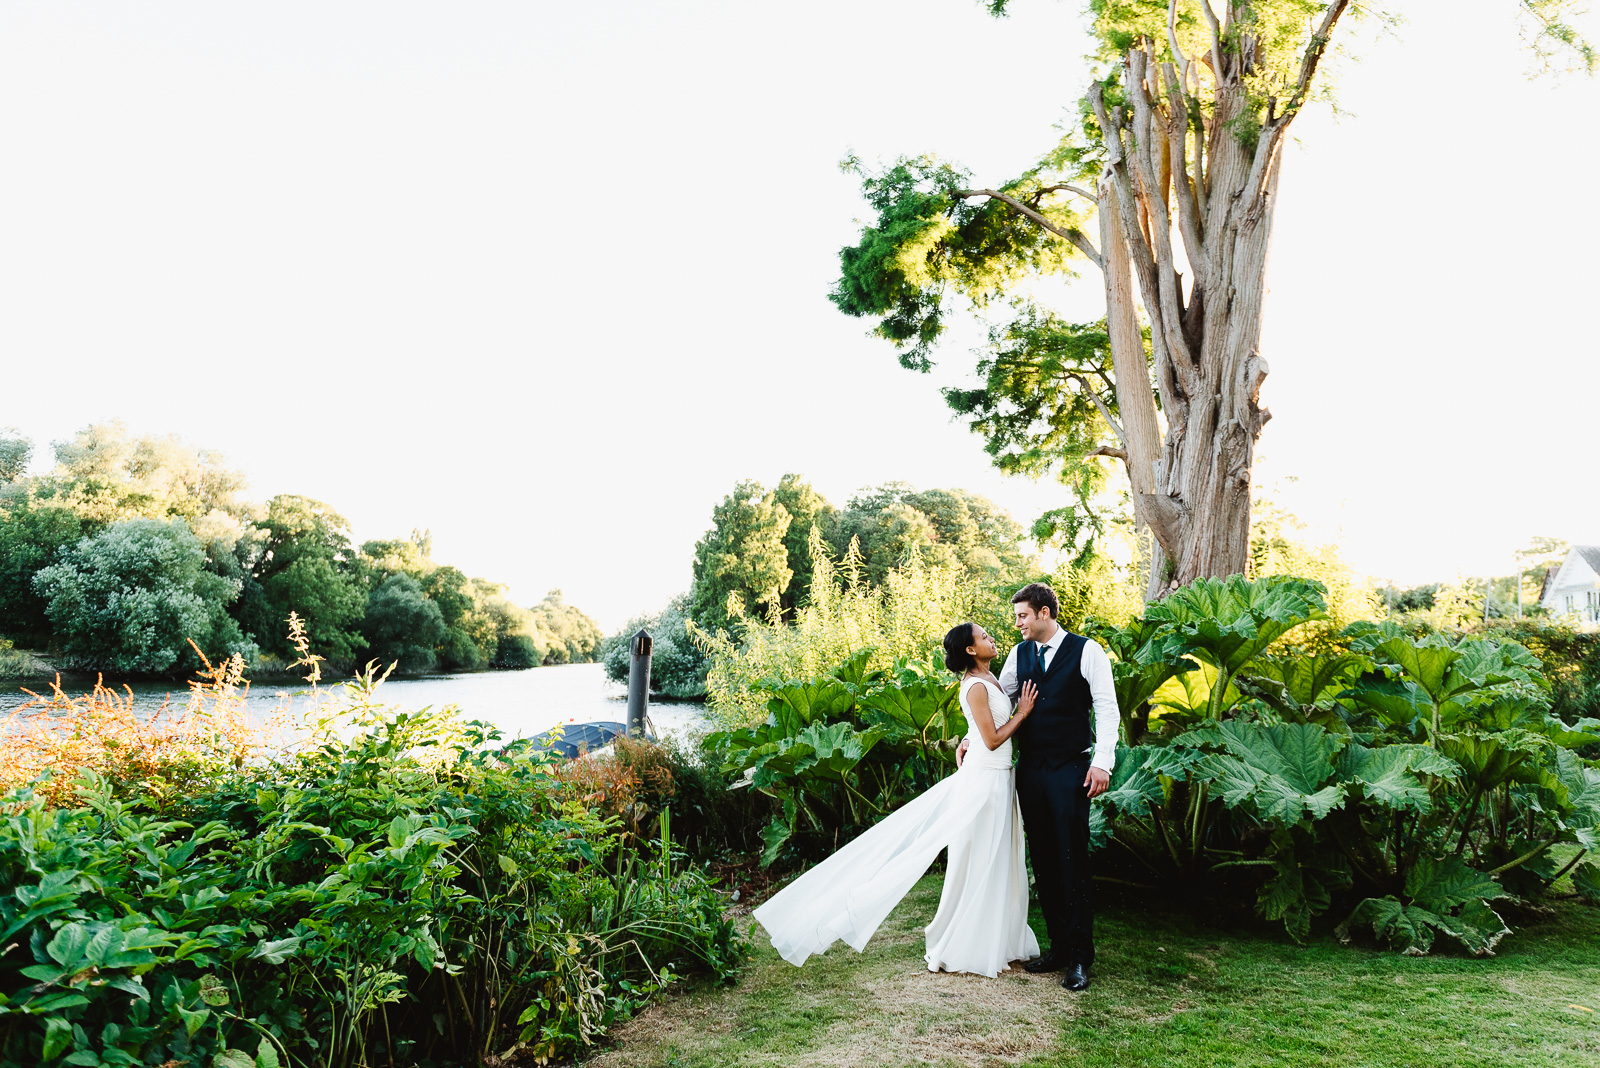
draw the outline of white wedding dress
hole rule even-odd
[[[782,957],[797,966],[841,940],[860,952],[878,927],[944,849],[950,851],[938,913],[925,929],[928,969],[996,976],[1014,961],[1038,957],[1040,947],[1027,921],[1028,900],[1023,829],[1015,792],[1011,741],[989,751],[975,729],[969,736],[971,744],[961,767],[795,880],[753,913]],[[971,722],[968,693],[975,684],[987,686],[989,706],[997,728],[1010,717],[1011,702],[997,684],[969,677],[963,680],[959,702]]]

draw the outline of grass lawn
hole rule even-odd
[[[613,1034],[612,1044],[585,1063],[588,1068],[705,1068],[716,1066],[1079,1065],[1097,1067],[1303,1066],[1307,1068],[1600,1066],[1600,910],[1567,904],[1552,918],[1518,926],[1492,959],[1478,960],[1448,952],[1412,959],[1359,942],[1347,948],[1325,934],[1303,947],[1270,932],[1204,926],[1188,916],[1161,915],[1103,890],[1097,925],[1098,958],[1090,991],[1075,995],[1062,990],[1053,976],[1036,977],[1014,970],[995,980],[925,971],[921,928],[936,911],[941,875],[924,878],[860,955],[841,945],[798,970],[779,959],[762,938],[740,984],[723,990],[690,987],[651,1008]]]

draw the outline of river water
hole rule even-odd
[[[500,728],[507,739],[532,736],[563,722],[626,721],[626,687],[607,679],[600,664],[582,664],[389,680],[380,686],[377,697],[382,703],[404,709],[457,705],[465,719],[484,720]],[[293,716],[309,711],[314,702],[309,688],[298,686],[265,684],[249,688],[248,709],[260,718],[287,704]],[[704,721],[700,704],[652,702],[649,715],[657,734],[680,733]],[[132,683],[135,712],[151,715],[168,701],[181,708],[188,692],[172,684]],[[31,698],[14,684],[0,692],[0,716],[10,712]],[[79,680],[76,685],[64,680],[63,687],[68,693],[80,693],[92,686],[92,680]],[[29,689],[48,693],[48,687],[29,683]]]

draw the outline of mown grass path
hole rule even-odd
[[[610,1046],[587,1062],[588,1068],[706,1068],[717,1066],[1083,1065],[1091,1068],[1247,1066],[1481,1068],[1600,1065],[1600,911],[1571,905],[1507,938],[1494,959],[1478,960],[1449,953],[1410,959],[1366,945],[1344,946],[1325,935],[1302,947],[1280,936],[1201,925],[1187,916],[1163,916],[1129,902],[1105,902],[1100,911],[1093,987],[1081,995],[1068,994],[1050,977],[1033,977],[1016,970],[997,979],[927,973],[920,930],[936,909],[941,875],[923,879],[860,955],[841,945],[797,970],[778,958],[762,938],[741,983],[729,989],[691,988],[668,998],[617,1031]]]

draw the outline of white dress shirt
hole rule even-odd
[[[1094,639],[1085,639],[1079,669],[1089,688],[1092,702],[1095,742],[1084,752],[1092,754],[1091,765],[1109,773],[1114,766],[1116,748],[1120,727],[1120,714],[1115,694],[1111,664],[1105,651]],[[1020,688],[1016,664],[1020,643],[1010,650],[998,680],[1000,688],[1015,701]],[[1047,669],[1068,633],[1058,625],[1049,639],[1041,644],[1042,665]]]

